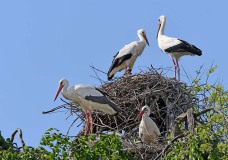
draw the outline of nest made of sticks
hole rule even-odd
[[[138,127],[141,120],[134,121],[141,107],[142,107],[146,104],[150,107],[151,111],[150,117],[154,120],[161,132],[161,137],[165,137],[165,136],[171,128],[174,123],[176,117],[194,106],[196,102],[194,97],[190,92],[186,84],[175,80],[176,79],[165,77],[162,73],[158,73],[156,69],[150,68],[148,71],[137,74],[115,79],[114,81],[104,83],[97,88],[105,92],[109,95],[108,98],[110,99],[118,106],[124,111],[124,114],[120,114],[116,116],[111,116],[99,111],[94,111],[92,115],[94,119],[94,124],[93,133],[100,134],[108,132],[114,132],[118,133],[123,134],[123,139],[125,146],[123,147],[129,150],[137,159],[141,157],[154,157],[161,148],[161,147],[146,146],[141,144],[136,147],[132,147],[131,140],[138,140]],[[76,105],[72,103],[67,103],[62,106],[68,110],[70,109],[71,113],[77,115],[76,120],[80,119],[82,123],[79,125],[84,124],[85,118],[84,114],[80,108]],[[77,136],[83,135],[84,127],[80,132],[79,132]],[[142,154],[141,150],[144,150],[143,154]],[[159,145],[162,143],[156,143]]]
[[[171,78],[167,78],[158,73],[153,70],[150,70],[146,72],[117,79],[112,82],[108,83],[102,85],[99,89],[109,94],[109,98],[121,108],[125,113],[125,114],[113,117],[101,112],[94,112],[95,121],[94,133],[100,133],[106,131],[111,131],[118,132],[123,131],[127,134],[133,131],[136,127],[138,129],[139,121],[135,122],[134,120],[140,109],[142,107],[146,104],[150,107],[151,111],[151,115],[150,116],[155,122],[158,126],[161,132],[164,134],[169,130],[177,116],[185,112],[195,104],[194,98],[184,83],[175,80]]]

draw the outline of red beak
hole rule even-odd
[[[136,120],[141,117],[142,117],[142,116],[144,113],[144,111],[141,111],[137,116],[135,119]]]
[[[145,39],[147,44],[149,45],[147,46],[150,46],[147,38],[146,34],[143,34],[144,39]]]
[[[157,33],[156,40],[158,38],[158,34],[161,26],[160,22],[159,24]]]
[[[60,84],[55,97],[54,100],[54,102],[57,98],[59,94],[63,87],[64,86]]]

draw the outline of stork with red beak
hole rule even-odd
[[[140,112],[137,116],[135,120],[141,117],[142,117],[141,124],[140,122],[139,129],[139,137],[144,143],[149,144],[152,142],[153,142],[157,139],[160,134],[160,132],[155,122],[149,117],[150,113],[150,109],[149,106],[145,105],[146,106],[142,107]]]
[[[117,54],[115,55],[109,70],[107,76],[108,76],[108,80],[111,80],[116,72],[117,72],[121,71],[125,69],[125,73],[129,72],[130,74],[137,57],[141,55],[143,51],[147,44],[149,45],[148,39],[147,38],[146,33],[144,29],[139,29],[137,33],[140,40],[138,41],[131,42],[130,44],[126,45],[120,50],[119,50]]]
[[[61,79],[59,83],[59,87],[56,94],[54,101],[56,100],[61,90],[61,92],[63,97],[75,103],[80,106],[83,110],[85,114],[86,119],[85,130],[85,134],[87,134],[89,123],[90,125],[90,133],[92,133],[93,127],[92,109],[93,110],[97,110],[102,111],[110,115],[116,115],[122,110],[118,107],[110,100],[106,97],[106,93],[92,86],[79,84],[74,86],[67,90],[69,83],[66,79]],[[89,118],[88,112],[90,113],[90,117]]]
[[[180,82],[180,71],[179,64],[178,62],[181,57],[187,55],[192,55],[190,56],[196,55],[200,56],[202,55],[202,51],[200,49],[193,45],[183,40],[177,38],[169,37],[165,35],[164,34],[165,25],[166,21],[166,17],[164,16],[160,16],[159,19],[159,25],[157,35],[158,45],[160,49],[164,52],[165,52],[171,56],[174,65],[175,71],[175,80],[176,78],[176,71],[178,71],[178,79]]]

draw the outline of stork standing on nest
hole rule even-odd
[[[56,94],[54,101],[56,100],[61,90],[61,92],[63,97],[71,101],[72,101],[78,105],[82,108],[85,114],[86,120],[85,130],[85,134],[87,134],[89,123],[90,125],[90,131],[92,134],[93,126],[92,110],[99,110],[110,115],[117,115],[121,110],[120,108],[116,106],[113,102],[106,97],[106,93],[101,91],[98,89],[92,86],[86,85],[76,85],[67,90],[69,83],[66,79],[61,79],[59,83],[59,87]],[[90,114],[90,119],[88,113],[88,111]]]
[[[144,143],[149,144],[152,142],[157,139],[160,134],[160,132],[155,122],[149,117],[150,113],[150,108],[146,105],[143,107],[142,107],[140,112],[137,116],[135,120],[141,117],[142,117],[142,118],[141,122],[139,126],[139,137]]]
[[[137,32],[140,40],[138,41],[131,42],[130,44],[126,45],[115,55],[110,68],[107,75],[108,76],[108,80],[111,80],[116,72],[121,71],[125,69],[125,75],[128,71],[130,74],[137,57],[141,55],[143,51],[146,46],[147,43],[149,47],[149,43],[145,32],[144,29],[139,29]]]
[[[160,49],[170,55],[172,58],[175,69],[175,80],[176,78],[176,69],[178,72],[178,80],[180,80],[180,70],[178,60],[179,62],[180,57],[181,57],[185,55],[196,55],[200,56],[202,55],[202,51],[195,46],[183,40],[176,38],[169,37],[164,35],[165,24],[166,22],[166,17],[164,16],[160,16],[159,19],[159,25],[157,35],[158,45]]]

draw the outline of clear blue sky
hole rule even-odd
[[[203,64],[207,69],[213,62],[219,66],[214,76],[227,87],[228,83],[227,68],[228,22],[227,18],[228,12],[227,8],[228,1],[201,1],[197,0],[185,1],[142,0],[138,1],[126,0],[117,2],[117,1],[84,0],[80,1],[41,0],[37,1],[23,0],[14,0],[12,1],[0,1],[0,68],[1,74],[0,97],[0,129],[4,137],[10,137],[10,134],[18,127],[22,129],[24,138],[26,144],[32,146],[37,146],[43,133],[50,127],[58,128],[65,135],[68,128],[75,117],[64,120],[68,116],[64,112],[46,115],[42,115],[42,111],[46,111],[62,104],[61,100],[53,101],[58,85],[59,80],[64,77],[68,79],[71,85],[78,84],[87,84],[99,86],[100,82],[89,75],[95,75],[89,65],[93,65],[98,68],[107,72],[111,63],[113,57],[119,49],[130,42],[138,39],[136,32],[141,28],[145,29],[151,46],[146,48],[141,57],[138,58],[132,73],[137,73],[140,66],[169,67],[173,66],[170,57],[161,51],[158,47],[156,37],[159,15],[166,15],[167,19],[165,34],[171,36],[180,38],[194,44],[203,51],[202,57],[183,57],[180,63],[190,75],[194,76],[196,71]],[[71,130],[70,135],[77,135],[78,129],[75,125]],[[106,80],[106,75],[99,74],[100,78]],[[169,71],[168,76],[172,77],[173,73]],[[116,75],[119,77],[122,73]]]

